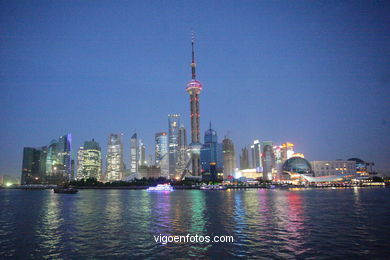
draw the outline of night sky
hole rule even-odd
[[[185,127],[189,128],[189,97],[185,90],[186,83],[190,80],[191,30],[195,30],[196,44],[197,75],[203,86],[200,101],[202,142],[210,120],[221,141],[228,134],[235,143],[237,156],[242,147],[258,139],[279,144],[288,141],[295,143],[296,152],[304,153],[308,160],[331,160],[357,157],[376,163],[377,169],[390,171],[390,1],[107,1],[9,1],[0,1],[0,121],[0,173],[20,176],[23,148],[47,145],[53,139],[70,132],[73,138],[73,156],[84,141],[94,138],[99,142],[105,155],[109,133],[124,133],[125,161],[127,165],[131,135],[136,131],[146,144],[148,154],[154,154],[154,134],[168,129],[168,113],[180,113]]]

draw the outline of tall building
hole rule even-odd
[[[223,171],[224,179],[228,179],[229,176],[234,176],[234,173],[236,166],[235,154],[233,141],[226,137],[225,138],[222,142],[223,152],[223,164],[224,166]]]
[[[187,144],[187,139],[186,130],[185,128],[182,124],[178,131],[178,156],[176,168],[176,177],[179,178],[182,174],[188,162],[189,156],[188,157]]]
[[[144,144],[140,138],[139,143],[139,166],[145,166],[147,165],[146,156],[146,149]]]
[[[294,144],[289,142],[285,142],[287,143],[284,143],[283,142],[281,151],[282,155],[282,160],[283,162],[291,158],[294,153]]]
[[[71,134],[67,134],[59,137],[58,141],[53,139],[48,147],[47,151],[46,162],[46,182],[49,184],[61,184],[70,180],[72,174],[71,143]]]
[[[261,160],[262,158],[263,178],[265,180],[271,180],[273,179],[273,175],[272,175],[274,167],[275,161],[274,153],[273,149],[273,145],[272,141],[265,141],[261,143],[262,151],[262,155]]]
[[[21,183],[22,185],[31,184],[42,184],[46,182],[45,163],[46,165],[46,155],[47,147],[38,148],[34,148],[26,147],[23,150],[23,159],[22,168]]]
[[[253,162],[253,168],[257,168],[256,169],[257,172],[262,172],[262,167],[261,150],[261,144],[259,140],[255,140],[253,144],[252,154]]]
[[[139,145],[137,135],[138,134],[134,133],[130,140],[130,174],[135,174],[138,172],[139,164]]]
[[[192,79],[187,85],[186,90],[190,96],[190,102],[191,134],[191,145],[190,143],[191,153],[192,175],[195,176],[201,176],[200,152],[201,146],[199,138],[200,134],[200,119],[199,100],[199,96],[202,90],[202,85],[196,78],[196,68],[194,46],[194,36],[192,39],[192,61],[191,65],[192,73]]]
[[[100,145],[93,139],[90,141],[85,141],[84,146],[79,148],[78,154],[77,159],[78,157],[77,172],[77,179],[83,179],[94,178],[98,180],[102,180],[102,158]]]
[[[108,143],[106,159],[106,177],[107,181],[119,181],[123,179],[124,175],[123,149],[122,138],[122,134],[110,134]]]
[[[248,150],[245,146],[241,151],[240,160],[240,168],[241,170],[245,169],[249,169],[249,155]]]
[[[169,163],[168,142],[168,137],[167,133],[163,132],[159,133],[155,133],[155,165],[160,167],[161,171],[161,176],[164,177],[169,178]]]
[[[202,172],[210,172],[210,164],[214,162],[213,166],[214,166],[216,171],[218,172],[222,172],[223,170],[223,165],[222,146],[218,141],[217,132],[211,128],[211,122],[209,128],[205,133],[204,138],[204,143],[202,146],[200,153],[200,157]]]
[[[178,147],[178,135],[180,123],[180,115],[178,114],[169,114],[168,117],[168,127],[169,149],[169,172],[170,178],[174,178],[176,174],[176,170],[177,162],[179,154]]]

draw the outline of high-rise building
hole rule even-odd
[[[124,175],[123,149],[122,138],[122,134],[110,134],[108,143],[106,159],[106,177],[107,181],[119,181],[123,179]]]
[[[202,170],[202,172],[210,172],[210,165],[211,163],[215,163],[213,165],[218,173],[223,171],[223,161],[222,148],[222,144],[218,143],[218,141],[217,132],[211,128],[211,122],[209,128],[205,133],[204,138],[204,143],[202,146],[200,154],[200,158]]]
[[[178,131],[178,157],[176,167],[176,178],[180,178],[180,177],[183,173],[188,162],[189,157],[188,154],[186,130],[184,126],[182,125],[181,125]]]
[[[35,148],[25,147],[23,150],[23,159],[22,168],[21,183],[22,185],[31,184],[41,184],[45,183],[46,179],[45,180],[46,175],[45,170],[46,158],[46,147],[39,148]]]
[[[139,140],[139,166],[145,166],[147,165],[146,156],[146,149],[144,144],[140,138]]]
[[[282,154],[282,160],[283,162],[286,161],[286,160],[291,158],[294,153],[294,144],[289,142],[285,142],[287,143],[282,144],[282,150],[281,148]]]
[[[161,176],[164,177],[169,178],[169,163],[168,142],[168,137],[167,133],[163,132],[159,133],[155,133],[155,165],[160,167],[161,171]]]
[[[195,176],[201,176],[200,152],[201,146],[199,138],[200,134],[200,117],[199,100],[199,96],[202,90],[202,85],[196,78],[196,68],[194,46],[194,36],[192,39],[192,61],[191,65],[192,73],[192,79],[187,85],[186,90],[189,94],[190,98],[191,136],[191,145],[190,143],[191,153],[192,175]]]
[[[252,156],[253,158],[253,168],[257,168],[256,169],[257,172],[262,172],[262,167],[261,150],[261,144],[259,140],[255,140],[253,144]]]
[[[170,178],[174,178],[176,174],[176,170],[177,162],[179,154],[178,145],[178,134],[180,123],[180,115],[178,114],[169,114],[168,117],[168,124],[169,152],[169,172]]]
[[[71,162],[72,164],[71,153],[71,134],[67,134],[59,137],[58,142],[57,140],[53,140],[48,147],[47,151],[46,162],[46,182],[49,184],[61,184],[70,180],[72,173],[72,167]]]
[[[139,164],[139,145],[137,135],[138,134],[134,133],[130,141],[130,174],[135,174],[138,172]]]
[[[245,169],[249,169],[249,155],[248,150],[245,146],[241,151],[240,160],[240,168],[241,170]]]
[[[234,173],[236,166],[235,154],[233,141],[229,138],[225,137],[222,142],[223,152],[223,164],[224,166],[223,171],[224,179],[228,179],[229,176],[234,176]]]
[[[262,155],[261,160],[262,158],[263,178],[265,180],[271,180],[273,179],[272,172],[274,168],[275,160],[272,141],[265,141],[261,143],[262,151]]]
[[[90,141],[85,141],[84,146],[79,148],[78,154],[77,159],[78,157],[77,172],[77,179],[83,179],[94,178],[98,180],[102,180],[102,162],[101,149],[98,143],[93,139]]]

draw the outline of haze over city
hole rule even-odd
[[[189,130],[189,98],[185,90],[186,84],[191,78],[191,32],[195,30],[197,61],[197,78],[204,84],[200,102],[201,140],[211,121],[220,141],[227,134],[234,141],[236,154],[255,139],[270,140],[277,144],[289,141],[310,160],[331,160],[355,157],[374,162],[378,170],[389,171],[390,167],[390,114],[390,62],[390,6],[388,2],[367,2],[353,3],[237,1],[218,2],[202,1],[193,2],[55,1],[5,1],[0,3],[0,72],[1,104],[0,173],[20,177],[23,147],[36,147],[46,145],[61,135],[72,133],[72,147],[74,156],[84,141],[94,139],[99,142],[105,154],[109,133],[124,133],[125,161],[129,158],[130,138],[135,131],[146,145],[147,154],[154,154],[154,133],[168,130],[167,114],[180,113],[182,122]]]

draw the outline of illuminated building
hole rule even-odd
[[[273,143],[270,141],[265,141],[261,143],[262,151],[262,158],[261,156],[262,161],[263,175],[263,180],[272,180],[272,171],[274,167],[275,161],[273,149]]]
[[[343,174],[356,174],[356,162],[354,161],[347,161],[337,160],[335,161],[312,161],[310,162],[314,172],[314,176],[316,177],[321,176],[327,176]]]
[[[134,133],[130,140],[130,174],[135,174],[138,172],[139,164],[139,145],[137,135],[138,134]]]
[[[245,146],[241,151],[240,160],[240,168],[241,170],[246,169],[250,168],[249,167],[249,155],[248,150]]]
[[[361,159],[357,158],[351,158],[347,160],[350,161],[354,161],[356,165],[356,173],[361,177],[367,177],[367,178],[371,175],[369,174],[373,175],[376,174],[373,170],[372,168],[375,164],[372,162],[366,162]]]
[[[146,156],[146,148],[144,144],[140,138],[139,140],[139,161],[138,165],[141,166],[145,166],[147,165]]]
[[[84,146],[79,148],[78,154],[77,175],[77,179],[83,179],[94,178],[97,180],[102,180],[102,162],[101,149],[98,143],[93,139],[89,141],[84,142]]]
[[[23,150],[22,174],[21,177],[21,184],[25,185],[26,184],[41,184],[45,183],[45,178],[46,174],[45,170],[46,160],[47,147],[35,148],[25,147]]]
[[[311,177],[313,174],[312,168],[310,164],[306,159],[299,157],[291,157],[291,158],[285,161],[282,167],[283,172],[287,175],[289,175],[291,181],[295,184],[299,184],[306,181],[304,177],[307,176]]]
[[[196,68],[194,48],[194,36],[192,39],[192,61],[191,65],[192,71],[192,79],[187,85],[186,90],[190,96],[190,102],[191,134],[191,145],[190,143],[191,153],[192,175],[195,176],[200,176],[201,174],[200,153],[201,145],[199,141],[200,131],[200,120],[199,99],[199,95],[202,89],[202,85],[196,78]]]
[[[169,178],[169,163],[168,142],[168,134],[164,132],[160,132],[162,133],[156,133],[155,136],[155,165],[161,168],[161,176],[164,177]]]
[[[169,143],[168,147],[169,153],[169,172],[170,178],[174,178],[176,174],[176,167],[179,154],[178,143],[178,135],[180,123],[180,115],[178,114],[169,114],[168,117],[168,135]]]
[[[255,140],[253,144],[252,154],[253,162],[253,168],[255,168],[258,172],[262,172],[262,166],[261,149],[261,144],[259,140]]]
[[[67,134],[59,137],[58,142],[57,140],[53,140],[48,147],[47,151],[46,160],[46,183],[51,184],[61,184],[70,180],[72,175],[71,144],[71,134]]]
[[[218,141],[217,132],[211,128],[211,122],[209,128],[205,133],[204,138],[204,143],[202,146],[200,153],[200,158],[202,170],[202,172],[210,172],[210,163],[216,163],[215,167],[217,172],[222,172],[223,170],[223,165],[222,146]]]
[[[227,180],[229,176],[233,176],[236,166],[235,154],[233,141],[229,138],[225,137],[222,142],[223,160],[223,179]]]
[[[176,171],[177,174],[175,178],[180,178],[188,162],[189,156],[188,157],[187,140],[186,129],[182,124],[178,131],[178,158],[177,162]]]
[[[122,134],[110,134],[108,143],[106,159],[106,177],[107,181],[119,181],[123,179],[124,175],[123,151],[122,136]]]
[[[282,145],[282,161],[284,161],[291,158],[294,153],[294,144],[290,143],[291,142],[287,142],[283,144]]]

